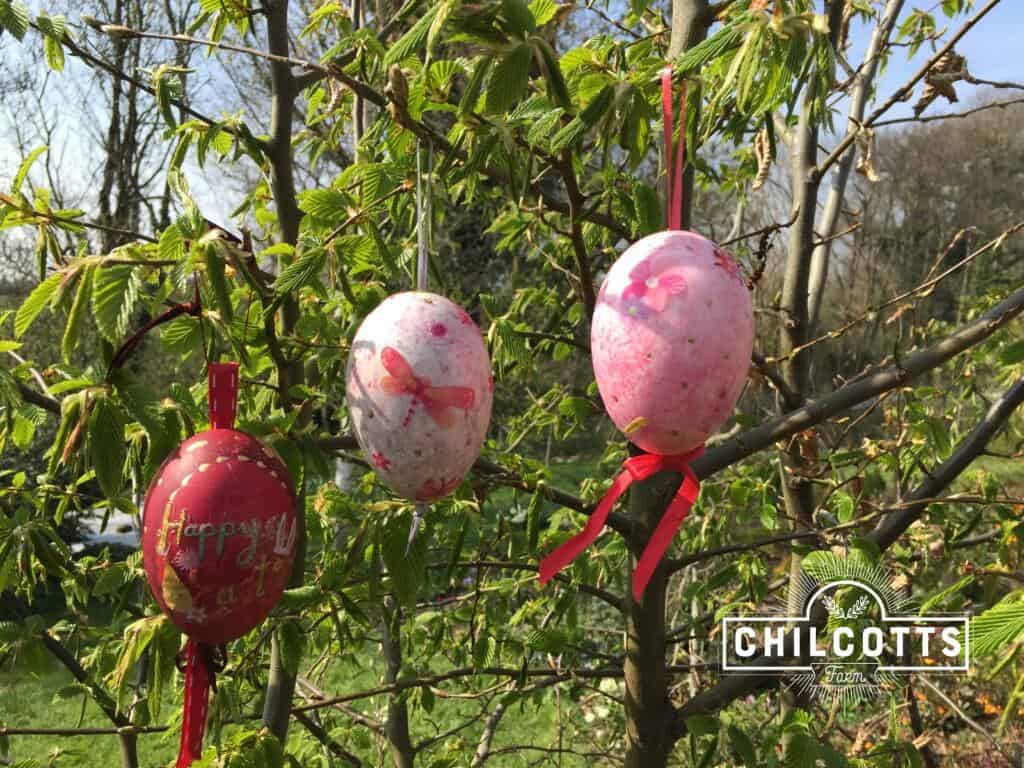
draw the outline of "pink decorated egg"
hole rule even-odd
[[[611,268],[601,288],[592,321],[591,334],[592,360],[597,383],[606,409],[617,427],[644,451],[670,456],[697,448],[728,419],[746,381],[752,352],[754,327],[750,294],[735,261],[712,241],[688,231],[665,231],[646,237],[629,247]]]
[[[380,478],[400,496],[426,503],[454,492],[480,453],[490,419],[493,385],[489,357],[480,331],[465,310],[442,296],[425,292],[407,292],[390,296],[365,318],[354,339],[347,370],[347,403],[356,436],[365,456]]]

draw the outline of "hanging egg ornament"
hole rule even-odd
[[[750,293],[735,261],[713,242],[692,232],[675,230],[655,233],[631,245],[612,266],[600,290],[591,327],[592,366],[605,407],[614,423],[633,443],[650,453],[674,456],[700,447],[729,417],[746,381],[753,347],[754,325]]]
[[[178,766],[187,766],[201,754],[208,690],[212,685],[222,645],[241,636],[261,623],[279,600],[289,578],[296,550],[297,525],[294,484],[286,467],[274,451],[250,435],[233,429],[237,388],[237,364],[209,364],[211,429],[187,439],[164,461],[147,491],[143,514],[143,559],[149,586],[162,611],[190,638],[186,652],[185,710]]]
[[[493,380],[488,353],[479,329],[464,309],[443,297],[426,291],[402,292],[386,299],[366,317],[355,335],[347,367],[347,401],[355,434],[368,462],[387,485],[401,496],[417,502],[431,502],[453,492],[479,455],[488,427],[492,403]]]

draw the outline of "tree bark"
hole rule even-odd
[[[668,696],[668,676],[666,666],[666,629],[665,616],[667,571],[662,563],[654,573],[640,602],[634,601],[631,588],[626,590],[626,642],[624,668],[626,729],[625,768],[664,768],[673,747],[671,732],[674,710]],[[634,567],[644,545],[680,485],[681,477],[674,473],[662,473],[647,481],[633,484],[629,493],[629,512],[636,528],[630,567]]]
[[[669,59],[675,58],[705,39],[710,22],[710,8],[708,0],[672,0],[672,28],[669,49]],[[683,229],[688,229],[692,227],[694,175],[694,164],[687,164],[684,170],[681,220]],[[695,119],[699,121],[701,101],[699,86],[694,85],[688,101],[688,110],[695,112]],[[684,116],[680,116],[681,131],[685,130]],[[671,159],[666,157],[666,169]]]
[[[407,705],[404,698],[404,692],[396,692],[389,695],[387,718],[384,729],[390,744],[394,768],[413,768],[415,755],[415,750],[411,741]],[[394,684],[398,681],[402,664],[401,633],[401,611],[392,598],[386,598],[381,625],[381,643],[385,666],[387,684]]]
[[[781,399],[784,413],[804,406],[811,393],[810,370],[811,349],[796,352],[809,340],[808,288],[815,237],[814,229],[821,178],[816,169],[819,126],[812,114],[812,108],[824,95],[817,92],[817,76],[805,86],[794,144],[792,163],[793,208],[796,212],[796,219],[790,230],[781,304],[782,317],[780,349],[785,357],[780,370],[787,389]],[[816,504],[813,487],[804,477],[816,452],[817,438],[813,433],[803,438],[791,439],[781,456],[781,483],[786,512],[794,531],[813,528],[813,517]],[[791,616],[800,614],[802,606],[797,605],[803,558],[791,547],[787,611]],[[826,0],[830,29],[830,43],[835,46],[839,34],[844,0]],[[787,690],[781,698],[783,717],[797,705],[803,705]],[[787,754],[790,738],[788,734],[782,738],[783,754]],[[831,83],[834,72],[826,73]]]
[[[674,744],[671,729],[675,711],[668,695],[668,676],[666,666],[666,595],[668,575],[663,563],[654,572],[640,601],[636,603],[629,588],[625,599],[626,623],[626,642],[624,668],[626,731],[625,768],[665,768]],[[634,483],[629,494],[629,513],[633,528],[631,570],[681,482],[681,476],[673,473],[662,473],[646,481]],[[707,32],[708,0],[672,0],[672,30],[668,58],[674,58],[703,39]],[[689,164],[684,175],[682,228],[689,228],[692,216],[693,167]],[[699,107],[699,93],[688,102]]]
[[[292,132],[291,123],[297,90],[290,66],[281,60],[270,63],[272,99],[270,136],[265,149],[270,167],[271,186],[276,208],[280,242],[297,244],[301,216],[296,197],[291,139]],[[283,744],[286,740],[296,676],[284,668],[276,636],[272,640],[270,669],[262,722]],[[289,56],[288,23],[288,0],[270,0],[265,4],[268,50],[271,54],[284,57]],[[299,487],[296,509],[297,528],[295,560],[288,587],[297,587],[303,584],[307,541],[304,494]],[[287,409],[291,404],[289,393],[292,387],[303,383],[304,371],[301,362],[278,363],[277,375],[282,407]],[[288,296],[282,304],[278,320],[282,335],[290,334],[298,322],[299,310],[294,298]],[[300,423],[308,418],[308,414],[302,414]]]
[[[809,328],[812,332],[817,324],[826,281],[833,244],[831,237],[835,232],[855,154],[852,145],[842,157],[834,170],[828,196],[817,229],[821,242],[814,247],[811,263],[809,281]],[[846,133],[858,132],[869,99],[883,48],[887,43],[898,16],[904,4],[904,0],[888,0],[879,23],[874,29],[860,69],[855,78],[850,103]]]

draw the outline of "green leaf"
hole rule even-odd
[[[331,220],[346,212],[347,202],[343,194],[332,189],[327,188],[310,190],[301,194],[299,200],[299,206],[302,211],[316,218]]]
[[[547,87],[548,97],[552,104],[558,105],[567,110],[572,110],[573,106],[570,94],[555,53],[548,42],[542,38],[534,38],[533,43],[540,60]]]
[[[719,723],[718,719],[709,715],[694,715],[686,718],[686,726],[688,732],[698,737],[709,736],[717,734],[719,730]]]
[[[1000,351],[1000,361],[1005,365],[1015,364],[1024,361],[1024,340],[1020,340],[1003,347]]]
[[[588,127],[594,126],[614,103],[615,89],[612,85],[605,85],[591,100],[584,109],[580,112],[579,117]]]
[[[166,616],[162,614],[137,620],[125,629],[121,654],[117,664],[111,675],[111,681],[119,696],[126,687],[131,676],[131,672],[153,640],[162,625],[169,622]]]
[[[77,347],[81,331],[82,323],[87,311],[92,288],[92,273],[95,268],[93,264],[84,268],[78,280],[78,285],[61,342],[61,352],[64,360],[69,361],[71,354]]]
[[[790,734],[783,762],[784,768],[814,768],[816,759],[818,755],[818,742],[808,734],[803,732],[795,732]]]
[[[138,297],[141,284],[136,268],[129,265],[114,265],[96,269],[93,276],[92,297],[93,316],[102,335],[110,341],[117,341],[127,332]]]
[[[159,259],[167,261],[177,261],[184,257],[185,251],[185,239],[181,229],[177,224],[171,224],[160,235],[158,247]]]
[[[382,554],[396,596],[402,605],[408,607],[415,605],[419,588],[423,582],[424,568],[424,543],[427,538],[422,530],[413,542],[412,546],[408,547],[408,532],[411,521],[409,515],[403,515],[389,521],[383,536]]]
[[[634,198],[636,209],[639,234],[643,236],[649,235],[659,231],[663,228],[663,218],[661,201],[657,192],[653,187],[642,182],[634,184]]]
[[[502,7],[503,15],[508,23],[509,32],[525,37],[536,30],[536,22],[528,5],[522,0],[502,0]]]
[[[94,468],[99,485],[108,499],[115,499],[120,494],[126,453],[124,427],[120,411],[111,401],[109,397],[102,397],[95,402],[89,419],[89,442],[91,463]]]
[[[854,500],[849,494],[842,492],[837,492],[832,499],[832,504],[836,512],[837,517],[840,523],[846,523],[853,519],[856,509]]]
[[[474,666],[479,669],[490,666],[493,664],[497,656],[498,646],[497,640],[491,635],[479,637],[473,650]]]
[[[47,64],[51,70],[58,72],[62,72],[64,67],[64,53],[62,44],[56,39],[47,35],[44,39],[44,53]]]
[[[754,746],[747,734],[735,725],[730,725],[727,732],[732,751],[736,757],[738,757],[747,768],[757,768],[759,766]]]
[[[25,158],[20,165],[14,177],[11,188],[12,195],[18,195],[23,184],[27,177],[33,163],[44,153],[48,150],[48,145],[43,145],[32,150]]]
[[[580,142],[589,128],[596,124],[614,102],[614,88],[610,85],[606,85],[598,93],[578,115],[558,132],[552,140],[551,151],[556,153],[567,147],[571,147]]]
[[[323,269],[326,259],[326,250],[319,246],[309,246],[297,258],[285,267],[275,280],[274,289],[279,296],[289,295],[306,285],[318,276]]]
[[[493,61],[491,56],[483,56],[478,59],[473,69],[472,73],[460,100],[459,107],[459,115],[463,116],[475,110],[486,75]]]
[[[397,41],[389,49],[384,60],[385,67],[401,62],[423,46],[429,34],[433,22],[439,11],[442,4],[436,4],[431,6],[421,18]]]
[[[30,16],[27,7],[18,0],[0,0],[0,30],[5,30],[9,32],[19,41],[23,40],[30,26]]]
[[[526,517],[527,531],[527,550],[532,552],[537,551],[539,537],[540,521],[540,515],[543,504],[542,487],[539,483],[529,503]]]
[[[500,114],[505,112],[522,97],[529,81],[529,72],[532,59],[532,48],[525,43],[516,47],[501,60],[494,69],[486,92],[486,111],[493,114]]]
[[[62,273],[55,273],[38,284],[20,306],[15,316],[14,327],[15,336],[19,338],[25,333],[45,306],[54,296],[63,278]]]
[[[559,5],[552,0],[532,0],[529,6],[529,10],[533,17],[537,27],[540,27],[552,20],[559,10]]]
[[[306,647],[306,634],[298,621],[291,620],[280,623],[276,629],[276,635],[281,662],[286,671],[293,675],[297,675]]]
[[[558,409],[561,415],[569,418],[582,419],[597,412],[594,405],[588,398],[580,397],[565,397],[559,402]]]
[[[201,332],[197,319],[190,316],[181,316],[162,326],[161,339],[168,349],[177,354],[188,356],[201,342]]]
[[[233,306],[231,302],[230,288],[226,277],[225,258],[223,252],[216,245],[207,244],[203,250],[204,261],[206,268],[206,275],[223,322],[227,324],[231,323],[233,318]]]
[[[971,653],[976,656],[989,655],[1024,635],[1024,602],[1013,602],[1004,600],[972,619],[969,630]]]

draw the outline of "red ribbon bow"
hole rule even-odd
[[[633,594],[636,601],[640,600],[653,573],[680,526],[699,496],[700,482],[690,465],[691,461],[703,454],[705,448],[701,446],[691,451],[675,455],[666,455],[647,453],[627,459],[623,464],[624,470],[620,472],[589,518],[583,530],[542,560],[540,566],[540,583],[545,584],[583,552],[600,534],[616,501],[634,481],[645,480],[662,471],[673,471],[683,475],[683,480],[675,496],[653,532],[633,572]]]
[[[226,661],[226,646],[215,647],[189,638],[183,653],[179,657],[179,669],[184,668],[185,674],[184,707],[178,759],[175,768],[188,768],[194,761],[201,759],[203,740],[208,710],[210,690],[216,691],[216,674],[224,668]]]

